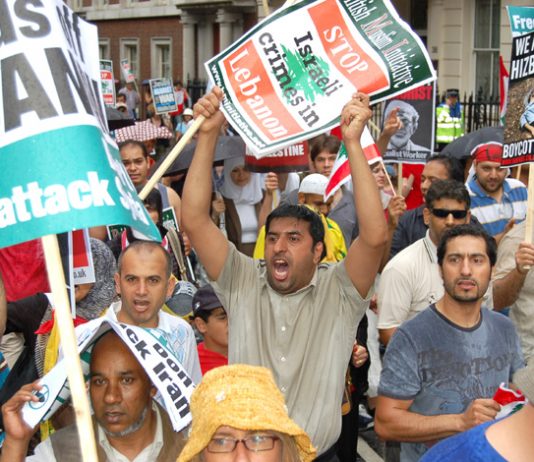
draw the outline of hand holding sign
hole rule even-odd
[[[363,93],[359,92],[354,94],[351,100],[344,107],[341,116],[341,127],[344,143],[356,142],[359,143],[365,126],[372,115],[372,111],[369,107],[369,96]]]
[[[194,117],[196,120],[199,116],[203,116],[206,120],[203,122],[199,131],[205,133],[211,132],[214,130],[220,131],[225,119],[223,115],[219,110],[220,103],[224,96],[222,90],[218,87],[214,87],[212,91],[199,100],[193,107]]]
[[[6,439],[3,448],[3,457],[7,460],[16,460],[10,457],[11,451],[19,447],[23,448],[25,453],[29,442],[38,427],[32,428],[23,420],[22,409],[25,404],[30,402],[39,403],[41,399],[40,392],[42,387],[37,383],[40,381],[36,381],[25,385],[12,396],[2,407],[2,413],[4,429],[6,433]]]

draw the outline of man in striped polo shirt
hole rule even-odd
[[[502,237],[514,224],[525,219],[527,207],[527,190],[521,181],[505,177],[508,173],[508,168],[501,168],[502,150],[502,143],[491,142],[477,147],[473,154],[474,160],[475,176],[466,184],[471,198],[471,212],[479,221],[487,232],[499,242]]]

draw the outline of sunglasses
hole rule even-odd
[[[467,210],[453,210],[434,208],[436,209],[431,209],[431,213],[435,216],[439,218],[447,218],[450,214],[452,215],[454,219],[462,219],[466,217],[468,212]]]

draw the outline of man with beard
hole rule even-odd
[[[153,401],[156,391],[148,376],[133,354],[116,333],[110,332],[99,339],[92,350],[90,369],[89,394],[94,413],[93,420],[99,460],[118,462],[126,460],[165,462],[176,459],[184,445],[185,439],[182,434],[174,432],[171,422],[166,412]],[[61,429],[36,447],[35,454],[25,459],[27,448],[34,430],[27,426],[22,417],[22,408],[26,402],[39,403],[39,386],[35,382],[21,388],[2,408],[6,437],[2,450],[1,462],[53,462],[81,460],[81,454],[76,426],[72,425]]]
[[[527,204],[527,190],[520,180],[506,178],[509,169],[501,167],[503,144],[492,142],[477,147],[473,154],[474,159],[473,163],[476,175],[467,184],[471,199],[471,212],[479,221],[487,232],[499,242],[503,235],[516,223],[523,220],[526,216]]]
[[[492,398],[501,383],[511,381],[513,373],[524,365],[517,334],[510,320],[499,314],[481,307],[483,297],[488,287],[492,268],[496,260],[496,240],[471,225],[462,225],[447,230],[442,237],[437,254],[445,291],[443,298],[398,328],[389,344],[384,358],[375,423],[376,432],[382,439],[401,441],[401,461],[418,461],[430,446],[439,440],[495,418],[501,407]]]
[[[321,461],[336,460],[336,444],[341,428],[341,405],[347,365],[351,356],[358,323],[368,307],[374,281],[381,259],[387,237],[387,228],[377,187],[360,144],[361,134],[371,115],[368,96],[359,92],[342,108],[341,127],[351,169],[357,215],[360,226],[359,236],[351,245],[344,260],[335,264],[319,264],[325,253],[324,226],[318,214],[301,205],[282,205],[271,212],[266,222],[265,260],[254,260],[238,252],[211,220],[209,213],[211,198],[211,171],[217,138],[224,118],[218,107],[224,94],[216,87],[195,105],[195,115],[205,115],[193,160],[184,186],[182,216],[184,227],[213,284],[214,289],[227,312],[229,321],[229,362],[259,365],[270,368],[286,400],[289,414],[310,436]]]

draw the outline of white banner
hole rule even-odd
[[[174,354],[167,346],[166,339],[160,335],[158,329],[147,329],[115,322],[106,316],[77,327],[78,347],[83,370],[87,378],[89,372],[90,352],[94,344],[103,334],[112,329],[116,332],[130,349],[144,369],[152,382],[159,392],[155,399],[167,410],[175,431],[180,431],[191,422],[189,403],[194,386],[192,381]],[[54,368],[42,378],[40,383],[43,387],[39,395],[41,399],[40,403],[28,402],[23,409],[23,418],[29,426],[33,427],[43,420],[49,419],[60,406],[70,397],[64,360],[60,359]]]

